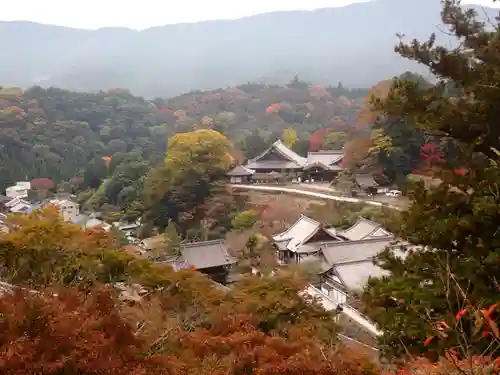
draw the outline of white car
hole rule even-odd
[[[388,192],[385,195],[388,197],[400,197],[402,196],[402,192],[398,190],[392,190]]]

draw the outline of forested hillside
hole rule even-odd
[[[302,148],[306,151],[311,133],[318,129],[328,127],[332,122],[349,124],[354,121],[354,115],[366,96],[367,90],[349,90],[342,87],[313,86],[297,79],[287,85],[271,86],[249,84],[232,89],[193,93],[167,100],[158,99],[150,101],[134,96],[126,90],[117,89],[96,93],[79,93],[52,88],[46,89],[35,87],[24,91],[14,88],[0,89],[0,189],[17,180],[47,177],[57,182],[66,181],[84,172],[90,162],[102,164],[102,157],[114,157],[118,161],[120,155],[133,153],[135,158],[147,162],[163,159],[167,140],[172,134],[203,128],[213,128],[227,135],[234,145],[240,146],[245,139],[257,135],[261,141],[253,152],[260,151],[282,134],[285,128],[293,128],[303,141]]]

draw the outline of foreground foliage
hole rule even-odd
[[[454,148],[456,153],[455,161],[463,168],[461,173],[456,172],[456,165],[445,161],[433,169],[441,184],[426,190],[422,182],[415,185],[410,193],[413,203],[402,216],[399,234],[413,244],[422,246],[420,250],[408,252],[405,259],[396,258],[387,251],[379,260],[382,267],[391,272],[393,276],[371,281],[364,296],[368,312],[383,329],[382,348],[389,356],[426,353],[437,355],[451,348],[459,350],[459,355],[467,357],[474,354],[499,355],[498,345],[492,345],[489,337],[475,338],[477,331],[472,323],[467,323],[466,328],[450,332],[447,341],[434,340],[429,343],[426,339],[442,333],[441,320],[452,326],[458,323],[457,313],[470,306],[483,310],[500,300],[500,290],[497,278],[500,271],[499,254],[500,237],[497,224],[500,220],[500,198],[497,192],[500,180],[498,122],[498,80],[500,68],[497,53],[499,43],[497,27],[491,28],[477,21],[474,12],[463,11],[458,1],[446,0],[443,4],[442,20],[461,43],[455,50],[434,45],[434,37],[424,43],[401,44],[396,48],[400,54],[428,66],[439,79],[438,85],[424,88],[416,81],[396,80],[385,100],[375,100],[375,107],[389,116],[402,119]],[[498,318],[496,314],[489,319],[498,324]]]

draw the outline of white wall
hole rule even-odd
[[[6,196],[10,198],[18,198],[16,197],[23,198],[27,198],[29,189],[27,189],[23,187],[15,185],[16,186],[11,186],[6,188],[5,193]]]

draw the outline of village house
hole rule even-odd
[[[79,209],[79,205],[77,203],[67,199],[53,199],[48,202],[49,205],[53,205],[58,209],[60,214],[64,221],[68,221],[73,222],[77,219],[80,213]]]
[[[230,179],[230,183],[232,184],[236,184],[247,183],[251,181],[253,175],[256,172],[243,166],[239,164],[226,174]]]
[[[31,188],[31,183],[28,181],[21,181],[16,183],[16,185],[10,186],[5,189],[5,195],[9,198],[26,198],[28,197],[28,193]]]
[[[229,254],[224,240],[207,241],[187,243],[181,244],[179,255],[171,258],[166,263],[171,264],[175,271],[186,268],[193,268],[200,272],[205,274],[215,281],[222,284],[226,284],[228,274],[232,266],[238,261]]]
[[[349,228],[345,230],[340,230],[323,226],[322,224],[306,216],[302,215],[287,231],[273,236],[274,245],[277,253],[278,263],[282,265],[297,264],[308,264],[315,267],[319,276],[319,283],[318,287],[321,291],[340,304],[345,304],[350,295],[354,291],[362,289],[370,277],[382,276],[386,272],[372,262],[380,252],[389,247],[395,249],[401,248],[402,244],[395,239],[394,235],[386,230],[380,225],[364,218],[360,218]]]
[[[4,213],[22,213],[27,214],[31,213],[34,209],[38,208],[38,206],[34,206],[28,201],[20,197],[16,197],[3,204],[4,209]]]
[[[104,221],[97,218],[95,214],[79,214],[71,220],[71,222],[78,225],[84,229],[101,229],[107,232],[112,229],[112,225]]]

